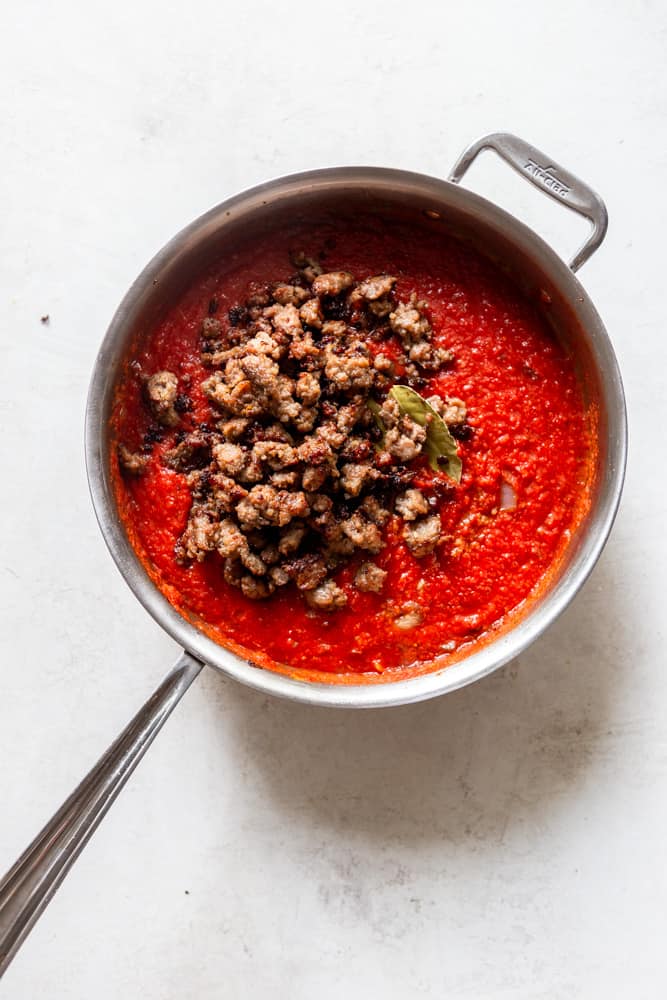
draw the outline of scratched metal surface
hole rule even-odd
[[[439,701],[388,711],[351,715],[274,702],[209,673],[189,692],[8,972],[2,990],[12,1000],[252,997],[329,1000],[334,997],[653,998],[665,978],[667,767],[667,677],[664,668],[665,516],[665,344],[663,312],[667,85],[663,65],[667,10],[657,3],[561,3],[538,23],[534,4],[475,2],[448,11],[423,2],[346,4],[296,14],[291,6],[249,0],[242,8],[196,0],[184,12],[144,0],[95,13],[80,1],[64,0],[53,15],[31,0],[15,8],[0,41],[4,104],[0,414],[2,461],[0,780],[0,868],[6,868],[164,674],[176,650],[136,603],[108,559],[88,502],[82,459],[82,417],[88,377],[100,337],[116,304],[145,261],[182,225],[228,194],[274,175],[321,165],[365,161],[445,175],[467,141],[505,127],[541,147],[600,191],[611,211],[608,240],[580,273],[616,344],[628,395],[632,446],[624,504],[605,555],[574,606],[529,652],[494,677]],[[580,244],[586,227],[490,157],[475,164],[465,181],[526,219],[567,256]]]

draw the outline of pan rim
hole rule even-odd
[[[183,228],[150,260],[126,293],[112,319],[95,360],[87,400],[85,422],[85,453],[89,490],[100,529],[117,568],[141,604],[166,632],[193,656],[262,693],[323,707],[377,708],[413,703],[453,691],[492,673],[527,648],[552,624],[572,601],[592,571],[609,536],[621,499],[627,455],[627,416],[621,376],[610,339],[595,308],[581,283],[544,240],[504,209],[474,193],[451,182],[419,173],[384,167],[348,166],[316,169],[275,178],[228,198]],[[103,443],[106,431],[103,425],[108,367],[131,313],[166,263],[216,220],[221,224],[240,207],[261,202],[263,195],[290,197],[305,187],[327,193],[354,182],[393,192],[405,184],[446,200],[454,198],[458,207],[480,217],[533,257],[563,292],[583,328],[593,336],[597,369],[609,403],[610,424],[607,434],[608,461],[601,494],[582,543],[567,574],[505,632],[454,663],[415,676],[393,680],[385,676],[380,683],[328,683],[308,681],[249,663],[208,637],[178,612],[150,579],[122,528],[109,486]]]

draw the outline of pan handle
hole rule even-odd
[[[601,244],[607,231],[608,217],[605,204],[595,191],[574,175],[558,165],[555,161],[521,139],[509,133],[494,133],[478,139],[461,154],[449,176],[450,182],[459,183],[478,154],[485,149],[492,149],[514,169],[539,189],[570,209],[586,217],[592,224],[593,228],[588,238],[569,264],[572,271],[576,272]]]
[[[14,955],[50,900],[119,792],[175,706],[202,668],[202,664],[184,652],[175,666],[141,709],[0,882],[0,977],[4,974]]]

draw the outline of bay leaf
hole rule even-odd
[[[373,398],[367,399],[366,404],[371,412],[376,423],[381,433],[381,437],[380,441],[374,443],[374,448],[377,453],[381,453],[384,445],[384,439],[386,432],[386,427],[381,415],[381,407]]]
[[[402,412],[426,429],[425,449],[432,469],[437,472],[442,470],[457,483],[461,482],[462,466],[456,442],[445,423],[433,407],[411,387],[395,384],[389,392],[397,402]]]

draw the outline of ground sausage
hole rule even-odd
[[[178,396],[178,379],[174,373],[167,371],[161,371],[150,376],[146,383],[146,394],[150,408],[157,421],[167,427],[174,427],[179,423],[180,417],[174,405]]]
[[[150,457],[139,452],[133,452],[123,444],[119,443],[117,447],[117,451],[119,463],[122,470],[132,476],[139,476],[145,471]]]
[[[403,522],[403,540],[418,559],[434,549],[440,537],[440,522],[421,491],[410,486],[416,471],[407,466],[423,454],[427,432],[387,393],[394,371],[404,372],[402,380],[421,379],[421,370],[438,370],[452,355],[434,341],[424,302],[398,299],[393,275],[377,274],[357,283],[348,271],[326,271],[314,260],[300,253],[291,258],[299,272],[288,279],[251,285],[246,301],[231,306],[224,322],[211,313],[202,321],[202,360],[210,372],[192,397],[179,396],[176,374],[158,371],[145,384],[146,404],[163,427],[182,426],[171,445],[160,452],[163,461],[184,477],[192,498],[187,524],[175,551],[181,563],[219,557],[224,579],[251,600],[267,599],[278,588],[295,586],[314,610],[331,611],[344,606],[348,595],[330,575],[357,554],[376,555],[382,550],[391,508]],[[354,586],[369,593],[381,592],[387,571],[366,560],[353,574]],[[465,406],[461,400],[430,397],[435,409],[452,425],[465,422]],[[119,449],[119,460],[127,474],[138,474],[148,457]],[[209,424],[195,425],[194,412],[203,391],[214,415]],[[393,343],[378,351],[379,343],[392,337]]]
[[[429,508],[428,503],[419,489],[409,489],[396,499],[395,507],[398,514],[406,521],[414,521],[418,516],[429,514]]]
[[[355,575],[354,582],[356,587],[362,591],[379,593],[383,587],[387,572],[371,562],[366,562],[361,564]]]
[[[332,579],[327,579],[316,588],[306,593],[306,601],[313,608],[320,610],[330,610],[343,607],[347,602],[347,596],[344,590],[334,583]]]
[[[439,514],[434,514],[427,517],[405,525],[403,532],[403,536],[410,551],[417,558],[421,558],[431,553],[437,544],[441,536],[441,523]]]
[[[320,274],[314,278],[312,285],[312,290],[316,296],[322,295],[335,296],[340,294],[350,288],[354,281],[353,277],[349,272],[341,271]]]

